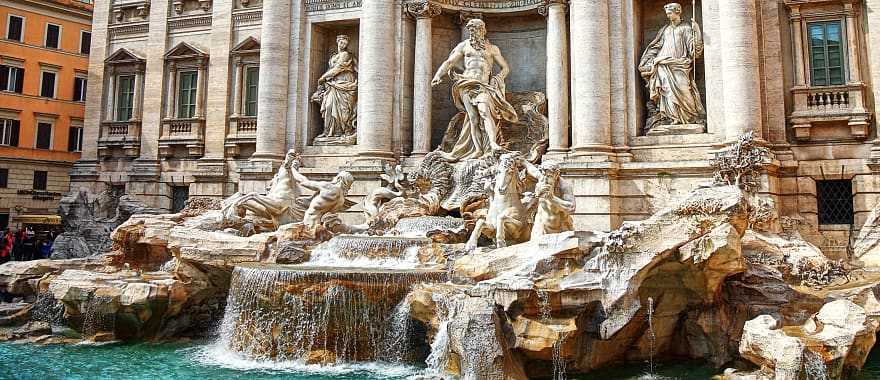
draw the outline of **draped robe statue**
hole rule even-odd
[[[448,58],[438,69],[432,81],[432,87],[442,83],[444,74],[453,79],[452,96],[455,104],[460,112],[453,119],[450,125],[461,124],[458,137],[451,151],[441,153],[444,159],[451,161],[474,158],[481,158],[491,155],[495,152],[507,151],[499,145],[501,122],[516,123],[518,119],[515,109],[505,98],[505,86],[504,82],[510,71],[509,67],[498,47],[490,43],[485,37],[486,31],[484,21],[472,18],[467,25],[470,37],[455,47]],[[462,62],[465,68],[462,73],[453,72],[451,67]],[[493,70],[495,63],[500,67],[500,71],[493,75]]]
[[[330,69],[319,78],[319,87],[311,99],[319,104],[324,124],[323,132],[315,138],[315,144],[354,144],[356,136],[357,104],[357,60],[347,49],[349,42],[349,37],[341,34],[337,39],[337,53],[332,56],[329,62]]]
[[[647,134],[694,133],[701,133],[705,131],[705,112],[693,73],[695,60],[702,56],[703,42],[699,25],[693,20],[688,24],[681,21],[682,6],[677,3],[669,3],[664,8],[670,23],[661,28],[654,40],[649,43],[639,63],[639,71],[646,81],[649,95],[648,108],[649,112],[645,127]]]

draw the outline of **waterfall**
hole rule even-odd
[[[310,259],[307,264],[314,266],[343,267],[412,269],[421,265],[418,255],[418,248],[432,244],[431,239],[393,236],[377,236],[339,235],[328,241],[317,246],[312,250]]]
[[[654,357],[655,351],[656,337],[653,326],[653,309],[654,307],[653,302],[653,298],[649,297],[647,299],[648,304],[647,313],[649,337],[649,374],[652,378],[656,377],[654,365]]]
[[[325,271],[321,269],[290,266],[252,267],[242,266],[234,268],[225,313],[220,332],[221,345],[254,359],[293,360],[317,363],[334,363],[368,361],[402,361],[408,353],[407,345],[410,331],[407,306],[400,304],[412,286],[419,283],[445,281],[445,273],[429,271],[395,271],[381,270],[369,271],[361,269]]]
[[[454,230],[463,226],[463,220],[460,218],[433,216],[423,216],[419,217],[412,217],[400,219],[396,224],[391,233],[406,237],[415,237],[422,238],[426,237],[427,232],[437,230]]]
[[[562,356],[562,350],[564,342],[567,337],[569,333],[567,332],[561,332],[558,339],[553,346],[553,380],[566,380],[566,363]]]
[[[87,301],[83,303],[80,312],[82,316],[82,334],[86,337],[92,337],[99,333],[104,332],[115,333],[115,310],[105,310],[109,307],[113,307],[114,301],[112,297],[102,296],[97,296],[92,294]]]

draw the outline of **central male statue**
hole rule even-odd
[[[505,79],[511,71],[499,48],[487,41],[485,24],[481,19],[471,19],[467,25],[470,38],[463,41],[455,47],[448,58],[438,69],[432,81],[432,87],[442,83],[444,74],[452,79],[452,95],[456,106],[465,116],[461,122],[461,129],[454,145],[450,151],[441,154],[447,161],[486,157],[496,151],[506,151],[499,143],[500,136],[499,126],[502,121],[513,123],[518,121],[515,109],[505,98]],[[464,71],[459,73],[452,71],[453,66],[463,63]],[[493,70],[495,63],[500,67],[500,71],[493,75]]]

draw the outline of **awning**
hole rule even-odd
[[[10,221],[25,224],[38,224],[57,225],[61,225],[61,217],[58,215],[30,215],[24,214],[22,215],[16,215],[10,218]]]

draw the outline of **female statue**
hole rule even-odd
[[[341,35],[336,38],[337,46],[337,52],[330,59],[329,64],[330,68],[318,79],[319,87],[311,99],[321,105],[320,109],[324,123],[323,132],[315,139],[315,143],[334,144],[353,144],[356,133],[357,107],[357,60],[347,49],[351,39],[346,35]]]

